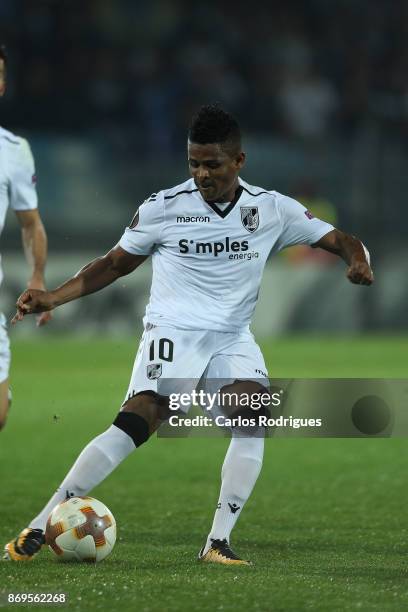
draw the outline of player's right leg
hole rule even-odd
[[[3,429],[6,423],[10,402],[10,396],[8,376],[9,375],[10,353],[9,341],[6,328],[4,315],[0,314],[0,430]]]
[[[9,382],[7,378],[0,383],[0,431],[4,428],[7,420],[7,416],[10,404],[10,399]]]
[[[21,533],[13,540],[5,545],[4,560],[24,561],[31,560],[40,550],[45,541],[45,530],[48,517],[54,507],[59,503],[70,497],[83,496],[99,484],[133,451],[144,443],[168,416],[167,398],[161,398],[152,392],[145,394],[141,393],[126,401],[113,423],[106,431],[91,441],[81,453],[56,492],[41,511]]]
[[[17,537],[6,545],[4,558],[20,561],[31,560],[45,542],[44,534],[47,520],[50,513],[57,504],[69,497],[85,495],[104,480],[130,453],[143,444],[169,415],[167,389],[178,390],[178,380],[180,385],[180,391],[184,391],[186,384],[194,388],[206,367],[209,357],[211,343],[205,332],[191,332],[187,334],[171,328],[151,326],[144,334],[136,358],[126,398],[121,410],[110,428],[90,442],[84,449],[56,492],[43,509]],[[177,378],[177,373],[183,368],[187,381]]]

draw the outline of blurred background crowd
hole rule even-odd
[[[395,208],[406,185],[401,176],[407,152],[408,120],[408,3],[404,0],[340,0],[334,3],[326,0],[291,0],[282,4],[219,1],[193,4],[184,0],[155,0],[147,3],[128,0],[84,0],[75,2],[48,0],[2,0],[0,7],[1,38],[7,43],[10,53],[9,91],[1,106],[1,123],[20,132],[54,136],[89,139],[81,152],[84,158],[105,156],[100,162],[112,175],[112,189],[128,211],[149,193],[184,178],[182,166],[173,163],[184,155],[186,127],[192,112],[202,103],[218,100],[238,116],[245,132],[249,149],[255,142],[253,180],[302,197],[302,191],[322,193],[334,202],[345,222],[375,234],[375,227],[390,223],[389,207]],[[122,162],[121,170],[111,168],[113,158]],[[53,159],[64,157],[64,150],[52,152]],[[367,218],[367,209],[376,209],[376,216]],[[88,148],[97,142],[97,153]]]
[[[244,132],[248,162],[243,176],[248,182],[295,196],[320,216],[363,238],[379,262],[397,269],[406,253],[408,132],[408,3],[404,0],[288,0],[284,3],[231,1],[223,0],[193,3],[182,0],[35,0],[0,0],[0,40],[8,46],[10,58],[8,93],[0,103],[0,124],[29,138],[36,159],[41,210],[49,231],[51,251],[106,250],[115,243],[137,206],[152,192],[184,181],[187,175],[185,148],[186,130],[191,114],[203,103],[218,101],[238,117]],[[2,238],[3,248],[18,249],[17,229],[12,220]],[[305,254],[289,258],[297,263]]]
[[[404,0],[383,1],[373,0],[292,0],[286,3],[225,1],[193,3],[182,0],[156,0],[152,2],[136,2],[132,0],[84,0],[77,2],[46,0],[2,0],[0,10],[1,31],[12,52],[12,90],[3,112],[8,121],[30,128],[79,130],[113,126],[133,130],[139,144],[154,154],[158,147],[165,152],[177,147],[184,138],[186,119],[201,100],[218,99],[239,116],[246,130],[263,135],[273,134],[309,140],[336,136],[346,138],[371,117],[387,121],[389,129],[408,130],[408,3]]]

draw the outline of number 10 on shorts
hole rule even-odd
[[[152,340],[149,346],[149,360],[154,362],[157,358],[164,361],[171,362],[173,361],[174,345],[173,341],[166,338],[161,338],[158,342],[158,347],[155,340]],[[157,349],[158,351],[158,357],[155,357]]]

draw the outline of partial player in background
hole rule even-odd
[[[262,354],[249,328],[258,297],[264,266],[270,254],[297,243],[322,248],[341,257],[348,266],[347,276],[354,284],[369,285],[374,281],[368,255],[359,240],[314,217],[301,204],[282,194],[249,184],[239,176],[245,161],[239,125],[233,117],[216,105],[203,106],[193,119],[188,136],[188,161],[191,179],[149,197],[138,210],[116,246],[104,256],[97,258],[56,289],[48,292],[26,290],[18,300],[15,321],[21,321],[26,314],[43,312],[101,289],[134,270],[151,256],[153,273],[150,299],[144,320],[144,332],[136,358],[128,390],[120,411],[110,427],[87,445],[49,502],[21,533],[5,546],[5,558],[17,561],[31,560],[45,542],[44,531],[48,517],[55,505],[70,497],[85,495],[107,477],[128,455],[140,448],[170,415],[169,398],[172,393],[189,393],[198,386],[215,385],[214,391],[251,395],[269,387],[268,375]],[[232,437],[221,471],[221,488],[212,526],[199,555],[200,561],[231,565],[244,565],[248,563],[233,552],[230,546],[230,534],[251,494],[262,467],[265,429],[259,420],[252,431],[240,431],[240,425],[232,425]],[[232,418],[258,414],[236,401],[228,415]]]
[[[10,206],[15,212],[22,229],[22,239],[24,251],[31,270],[31,275],[28,284],[29,289],[45,289],[44,280],[44,272],[47,250],[47,237],[37,207],[37,195],[35,185],[35,171],[33,157],[27,141],[0,127],[0,234],[3,228],[8,207]],[[11,399],[8,376],[9,376],[10,354],[9,341],[6,328],[6,319],[0,312],[0,429],[4,428]],[[6,70],[7,58],[4,46],[0,46],[0,98],[4,95],[6,88]],[[49,313],[42,313],[37,320],[37,325],[43,325],[51,318]],[[1,259],[0,255],[0,285],[2,280]]]

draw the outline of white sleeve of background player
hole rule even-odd
[[[125,230],[118,244],[122,248],[128,252],[135,255],[149,255],[154,251],[155,247],[161,243],[162,234],[164,222],[164,201],[163,194],[159,193],[153,200],[153,195],[145,201],[138,209],[130,224]]]
[[[335,229],[332,225],[319,219],[314,217],[301,203],[287,196],[277,193],[277,209],[281,222],[281,232],[274,249],[278,251],[286,247],[301,244],[312,245],[317,242],[325,235]]]
[[[35,168],[33,156],[28,142],[24,139],[20,139],[20,143],[19,147],[9,159],[9,181],[10,205],[16,211],[23,211],[36,209],[38,205],[36,186]]]
[[[366,246],[362,243],[361,242],[366,258],[367,262],[371,267],[371,259],[370,254]]]

